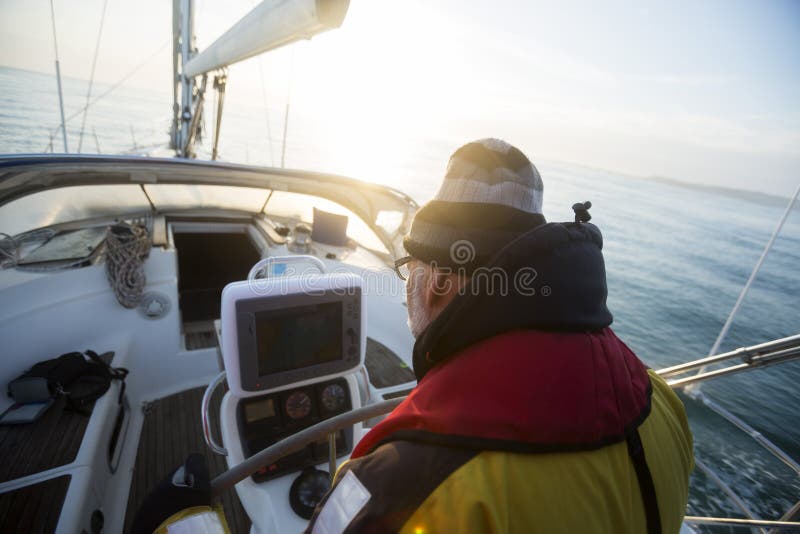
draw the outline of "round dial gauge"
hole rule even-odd
[[[344,406],[346,398],[346,393],[343,387],[339,384],[330,384],[322,390],[321,401],[324,407],[328,411],[335,411],[340,409]]]
[[[316,507],[325,495],[330,487],[330,479],[328,473],[313,468],[309,468],[299,475],[292,484],[289,494],[290,505],[299,516],[305,519],[310,519]]]
[[[311,399],[304,391],[296,391],[287,397],[285,404],[285,410],[288,416],[292,419],[302,419],[310,414],[312,403]]]

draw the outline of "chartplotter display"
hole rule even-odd
[[[255,336],[259,375],[263,376],[342,359],[343,339],[342,325],[343,307],[341,302],[333,302],[286,309],[255,313]]]
[[[238,282],[225,287],[222,298],[222,347],[227,377],[232,395],[249,396],[255,393],[304,381],[331,378],[353,370],[363,362],[364,324],[363,298],[360,277],[338,274],[322,275],[313,281],[315,287],[309,287],[309,282],[290,279],[262,280],[257,292],[248,282]]]

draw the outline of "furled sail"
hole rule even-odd
[[[318,33],[339,27],[343,21],[349,6],[349,0],[264,0],[206,49],[185,64],[183,71],[187,77],[193,77],[240,61],[302,39],[307,39]]]

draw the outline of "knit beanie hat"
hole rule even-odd
[[[458,149],[450,158],[445,177],[435,197],[417,211],[410,232],[404,239],[405,250],[414,258],[443,267],[462,269],[469,274],[476,268],[485,265],[502,247],[521,234],[546,222],[542,213],[543,185],[538,170],[519,149],[499,139],[488,138],[469,143]]]

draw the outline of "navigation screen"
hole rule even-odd
[[[342,302],[332,302],[300,307],[255,313],[256,339],[256,346],[258,362],[258,374],[262,376],[342,359]]]
[[[251,423],[260,420],[274,417],[276,413],[273,399],[266,399],[255,402],[248,403],[244,405],[245,417],[247,423]]]

